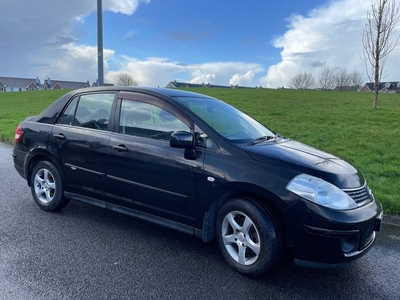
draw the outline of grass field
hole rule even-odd
[[[356,166],[365,176],[377,199],[383,206],[386,214],[400,215],[400,161],[399,157],[400,147],[400,95],[380,95],[380,102],[376,110],[372,109],[373,94],[346,92],[336,92],[254,89],[233,90],[229,89],[198,89],[191,89],[223,100],[239,108],[282,135],[303,142],[339,156]],[[0,93],[0,140],[8,142],[12,141],[16,127],[21,120],[30,115],[36,115],[66,91],[38,91],[36,92],[10,93]]]
[[[68,91],[62,90],[49,90],[47,91],[40,91],[18,92],[0,93],[0,141],[3,142],[12,143],[17,125],[28,116],[38,115],[46,107]]]

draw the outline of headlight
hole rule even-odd
[[[358,207],[355,201],[343,191],[337,187],[319,178],[305,174],[301,174],[293,178],[289,183],[286,188],[290,191],[310,201],[315,203],[332,209],[339,210],[346,210],[353,209]]]

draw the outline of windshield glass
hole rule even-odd
[[[275,137],[275,134],[267,128],[252,118],[239,110],[220,100],[212,98],[192,97],[173,97],[176,101],[185,106],[207,123],[211,127],[221,135],[232,142],[239,143],[248,143],[265,138],[265,141]]]

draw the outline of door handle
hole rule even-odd
[[[122,145],[117,145],[119,146],[114,146],[112,147],[113,149],[118,151],[119,152],[125,152],[129,150],[126,146]]]
[[[61,133],[59,134],[54,134],[53,137],[59,140],[65,139],[67,137],[63,136],[65,135]]]

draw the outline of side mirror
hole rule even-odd
[[[192,134],[188,132],[184,131],[176,131],[171,134],[170,141],[170,146],[174,148],[194,149],[194,139]]]
[[[185,159],[192,160],[196,160],[197,158],[197,153],[194,144],[194,138],[192,134],[188,132],[182,131],[176,131],[171,134],[170,142],[170,146],[174,148],[181,148],[185,149],[184,156]]]

